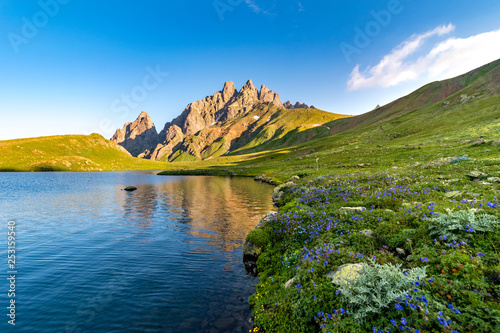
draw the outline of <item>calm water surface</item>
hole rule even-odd
[[[251,315],[247,299],[254,291],[256,279],[246,275],[242,261],[242,245],[247,233],[256,226],[261,215],[272,209],[271,196],[272,187],[249,179],[213,177],[170,177],[138,172],[111,172],[103,173],[0,173],[0,259],[0,310],[0,332],[248,332],[251,327],[248,321]],[[9,304],[7,274],[7,223],[10,219],[16,221],[16,327],[8,325],[7,308]],[[120,189],[132,184],[139,189],[131,194]]]

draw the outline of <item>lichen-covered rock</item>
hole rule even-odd
[[[368,229],[360,231],[360,233],[370,238],[372,238],[374,234],[375,233],[371,230]]]
[[[405,250],[401,248],[396,248],[396,252],[400,255],[402,255],[402,256],[406,254]]]
[[[329,272],[326,276],[331,279],[333,283],[340,284],[345,284],[349,282],[354,282],[363,272],[364,267],[360,264],[345,264],[340,266],[334,271]]]
[[[293,278],[289,280],[284,284],[284,288],[287,289],[293,285],[294,282],[295,284],[296,277],[293,277]]]
[[[458,198],[462,196],[462,192],[458,191],[450,191],[446,193],[445,192],[444,197],[449,198]]]
[[[262,181],[267,178],[266,174],[260,174],[254,177],[254,181]]]
[[[269,211],[268,213],[261,217],[259,224],[262,224],[267,222],[272,219],[272,217],[276,214],[278,213],[275,211]]]
[[[474,170],[470,172],[466,175],[470,180],[475,180],[487,178],[488,176],[487,174],[477,170]]]
[[[500,177],[490,177],[486,179],[491,182],[495,182],[500,183]]]
[[[300,180],[300,177],[295,175],[295,176],[290,177],[287,181],[288,182],[294,182]]]
[[[255,245],[247,239],[243,246],[243,250],[244,258],[257,260],[257,259],[260,255],[262,252],[262,248]]]
[[[261,175],[257,175],[254,179],[255,181],[259,181],[275,186],[278,184],[270,177],[269,177],[265,174],[259,174]]]
[[[342,213],[347,214],[356,213],[360,213],[366,210],[366,208],[364,207],[341,207],[340,209],[339,207],[339,212]]]
[[[272,196],[273,203],[276,205],[278,205],[281,198],[282,198],[285,189],[290,188],[296,185],[294,182],[286,182],[288,183],[282,184],[274,188]]]
[[[426,167],[433,167],[446,165],[448,164],[457,158],[457,156],[455,157],[449,157],[439,158],[424,165]]]

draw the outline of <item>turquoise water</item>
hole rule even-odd
[[[248,298],[254,291],[256,280],[245,273],[241,247],[248,232],[255,227],[261,215],[272,209],[271,196],[272,187],[249,179],[212,177],[169,177],[137,172],[110,172],[102,173],[0,173],[0,258],[0,310],[0,332],[247,332],[251,328]],[[16,224],[16,327],[8,324],[9,288],[7,254],[8,223],[12,219]],[[130,184],[139,189],[131,193],[120,190]]]

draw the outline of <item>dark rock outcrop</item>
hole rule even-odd
[[[124,190],[130,192],[132,192],[136,190],[137,190],[137,188],[133,186],[129,186],[123,189]]]
[[[285,108],[288,109],[292,109],[309,108],[314,108],[314,106],[309,107],[308,105],[300,102],[295,102],[297,103],[293,104],[289,101],[288,101],[283,104],[284,109]]]
[[[154,123],[146,112],[142,112],[134,122],[125,124],[123,128],[117,130],[111,139],[114,142],[125,148],[132,156],[136,157],[142,154],[147,150],[153,149],[158,144],[158,135]]]

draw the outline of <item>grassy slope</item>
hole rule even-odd
[[[312,139],[294,142],[296,145],[285,148],[277,144],[286,137],[257,146],[248,144],[229,155],[215,159],[188,164],[180,163],[172,163],[172,168],[190,170],[189,172],[218,173],[228,172],[243,175],[253,175],[264,173],[283,181],[292,175],[299,173],[314,175],[336,172],[347,172],[360,171],[358,164],[371,163],[371,170],[382,170],[392,166],[403,167],[412,165],[418,162],[422,164],[443,157],[468,154],[477,158],[500,162],[498,152],[495,148],[475,145],[469,142],[482,136],[488,139],[500,139],[500,60],[456,78],[429,84],[409,95],[371,112],[355,117],[335,120],[325,124],[329,130],[324,127],[301,130],[300,137]],[[462,95],[475,96],[468,100]],[[288,135],[295,135],[292,130]],[[259,140],[259,135],[253,140]],[[492,152],[485,152],[489,148]]]
[[[171,157],[171,161],[182,162],[218,157],[227,153],[228,149],[233,150],[232,154],[239,155],[252,152],[280,148],[303,143],[315,138],[328,136],[328,128],[324,124],[347,116],[330,113],[316,109],[296,109],[292,110],[280,109],[273,105],[260,104],[244,115],[230,121],[211,126],[187,138],[184,142],[184,147]]]
[[[114,143],[97,134],[87,136],[81,135],[69,135],[0,141],[0,171],[99,171],[122,170],[154,170],[163,169],[167,166],[163,163],[135,158],[124,152]]]

